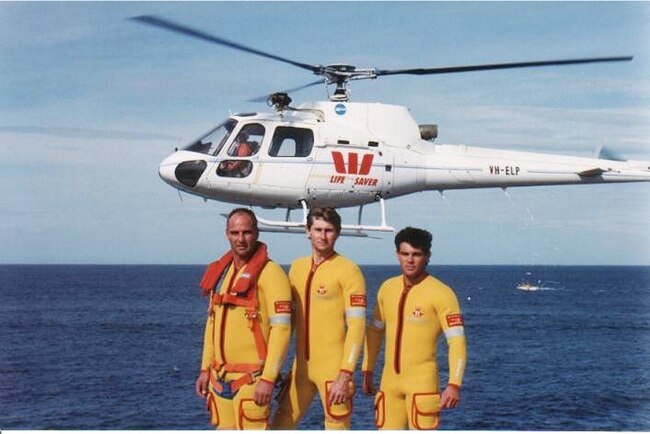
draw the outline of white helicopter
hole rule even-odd
[[[349,102],[349,81],[401,74],[424,75],[503,69],[605,62],[631,61],[633,57],[608,57],[397,70],[363,69],[341,64],[322,66],[298,62],[245,46],[159,17],[147,15],[132,18],[132,20],[296,66],[320,76],[320,80],[289,90],[293,91],[319,84],[336,85],[328,101],[304,103],[294,108],[286,92],[269,95],[267,102],[275,108],[275,113],[244,113],[233,115],[203,136],[164,159],[159,166],[159,176],[173,187],[201,197],[248,206],[287,209],[284,222],[259,218],[262,231],[303,232],[308,208],[315,206],[359,207],[357,223],[343,225],[346,235],[367,236],[366,231],[394,231],[387,222],[384,200],[426,190],[438,190],[547,185],[650,181],[650,161],[641,161],[577,157],[433,143],[437,135],[437,125],[418,125],[406,107],[376,103]],[[362,224],[362,206],[379,201],[382,220],[379,225]],[[291,221],[290,211],[299,208],[303,211],[301,222]]]

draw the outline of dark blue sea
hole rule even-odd
[[[194,395],[193,385],[199,366],[206,306],[196,285],[202,273],[203,266],[77,266],[10,265],[0,267],[0,429],[159,429],[210,429],[202,400]],[[650,267],[568,267],[438,266],[429,270],[456,290],[465,314],[469,358],[460,408],[443,413],[442,430],[601,430],[650,431]],[[371,398],[356,395],[353,429],[373,429]],[[393,266],[363,266],[372,302],[380,281],[399,272]],[[322,411],[314,404],[300,429],[322,429]],[[549,282],[543,290],[525,292],[515,288],[521,280]],[[446,356],[445,344],[441,342],[441,358]]]

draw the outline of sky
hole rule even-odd
[[[234,206],[179,193],[158,178],[158,163],[176,147],[182,147],[235,112],[265,111],[269,108],[246,100],[313,81],[313,75],[291,66],[128,21],[129,17],[151,13],[293,60],[314,64],[348,63],[361,67],[392,69],[603,56],[634,55],[633,62],[484,72],[422,77],[394,76],[353,83],[351,100],[406,105],[419,123],[436,123],[441,128],[437,142],[591,157],[600,145],[627,159],[650,160],[650,3],[642,2],[187,2],[0,2],[0,263],[115,264],[200,264],[212,261],[226,249],[223,216]],[[398,229],[410,225],[429,229],[434,235],[432,262],[439,264],[608,265],[650,265],[650,183],[633,184],[492,189],[420,193],[387,201],[387,222]],[[391,233],[375,239],[341,238],[336,248],[360,264],[395,264]],[[310,251],[307,239],[301,235],[261,234],[275,260],[284,264]],[[326,99],[325,90],[317,86],[291,95],[295,102]],[[368,224],[379,223],[378,206],[367,206],[363,212]],[[262,217],[281,218],[282,210],[256,210]],[[357,210],[344,209],[343,219],[354,220]]]

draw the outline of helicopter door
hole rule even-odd
[[[209,170],[207,181],[209,189],[219,192],[219,199],[234,202],[251,199],[253,189],[252,183],[259,168],[259,151],[265,136],[265,127],[259,123],[244,124],[239,130],[233,130],[228,140],[215,152],[216,161]]]
[[[222,180],[235,181],[242,178],[242,182],[250,183],[250,179],[256,167],[252,160],[256,160],[265,133],[265,129],[263,125],[256,123],[244,125],[227,148],[225,153],[222,157],[221,161],[218,165],[216,171],[217,176]]]
[[[392,158],[374,147],[326,146],[319,148],[310,178],[309,189],[309,200],[326,205],[350,206],[359,203],[361,195],[367,197],[366,204],[374,201],[377,194],[382,194],[392,182]]]
[[[256,183],[270,189],[270,192],[276,196],[276,200],[283,201],[288,197],[293,197],[304,194],[306,185],[313,161],[312,153],[315,139],[313,129],[306,127],[301,127],[293,126],[279,126],[275,128],[268,151],[268,157],[263,158],[257,176]]]

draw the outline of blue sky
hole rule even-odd
[[[132,15],[155,14],[298,61],[317,64],[342,63],[389,69],[634,54],[634,62],[420,77],[390,77],[353,84],[352,100],[407,105],[418,122],[440,124],[439,142],[589,156],[602,144],[628,159],[650,159],[650,3],[475,2],[267,2],[76,2],[60,3],[0,2],[0,263],[206,263],[225,250],[222,216],[233,206],[177,193],[158,178],[156,165],[177,146],[182,146],[234,112],[267,110],[265,105],[245,102],[251,98],[312,81],[314,77],[297,68],[127,21]],[[447,264],[650,264],[650,185],[646,184],[512,188],[505,194],[498,189],[422,193],[388,201],[388,222],[398,228],[410,225],[425,227],[434,234],[433,262]],[[360,263],[394,263],[391,235],[371,240],[341,239],[338,249]],[[263,234],[275,259],[284,264],[309,250],[305,237]],[[296,102],[325,98],[324,88],[317,87],[292,95]],[[376,206],[364,209],[369,223],[378,222]],[[281,211],[259,211],[263,216],[280,218]],[[343,210],[344,217],[354,218],[355,210]]]

